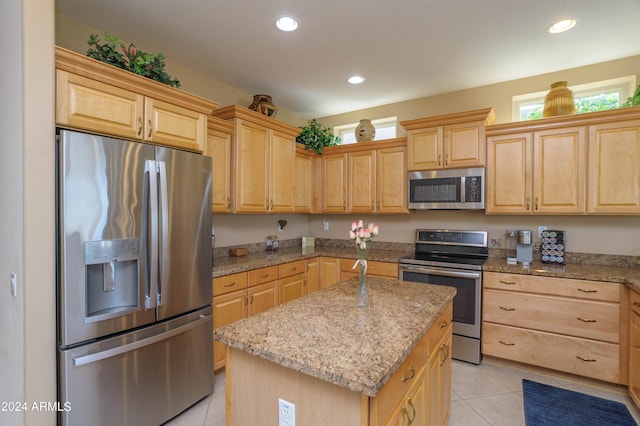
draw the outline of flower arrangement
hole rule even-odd
[[[351,225],[351,228],[349,234],[350,239],[355,240],[356,246],[360,254],[360,250],[368,250],[367,242],[370,242],[374,236],[377,236],[379,232],[379,227],[373,223],[369,223],[369,225],[365,228],[362,220],[359,220],[356,224],[355,220]]]
[[[355,269],[359,264],[359,285],[356,294],[356,305],[360,307],[368,306],[368,295],[365,283],[365,276],[367,268],[367,255],[370,248],[373,237],[379,235],[379,227],[373,223],[369,223],[365,229],[362,219],[357,222],[353,221],[349,234],[350,239],[355,241],[358,258],[352,269]]]

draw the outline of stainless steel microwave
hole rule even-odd
[[[462,210],[485,209],[485,170],[483,166],[476,168],[448,169],[408,172],[408,209],[441,209]]]

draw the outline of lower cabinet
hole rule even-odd
[[[629,338],[629,367],[628,382],[629,394],[637,406],[640,406],[640,295],[633,290],[629,290],[629,325],[630,329]]]
[[[616,283],[489,272],[485,272],[483,283],[483,301],[482,350],[483,354],[561,371],[618,384],[627,383],[627,366],[626,359],[627,347],[626,330],[621,305],[623,285]]]
[[[398,278],[398,264],[394,262],[367,261],[367,268],[366,275],[375,277]],[[344,280],[353,277],[359,276],[359,265],[354,269],[353,267],[356,261],[355,259],[350,259],[344,258],[340,260],[340,280]]]
[[[341,281],[340,278],[340,259],[332,257],[320,257],[319,262],[319,272],[320,288],[325,288],[333,285]]]
[[[451,302],[431,328],[381,390],[376,397],[371,399],[370,406],[370,425],[418,425],[443,426],[447,424],[450,411],[451,387],[451,370],[452,362],[450,354],[452,334],[452,306]]]
[[[286,263],[278,266],[279,286],[279,305],[298,298],[306,294],[306,278],[305,274],[306,270],[306,262],[304,259],[299,261]]]

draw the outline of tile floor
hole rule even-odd
[[[598,382],[564,374],[506,362],[494,359],[485,359],[480,366],[457,361],[453,361],[451,415],[447,426],[516,426],[525,425],[522,394],[522,379],[524,378],[625,403],[637,422],[640,422],[640,412],[627,395],[625,387]],[[184,413],[165,424],[165,426],[225,426],[224,372],[215,376],[215,390],[213,394],[196,404]]]

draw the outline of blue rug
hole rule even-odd
[[[613,401],[523,379],[523,389],[525,420],[527,426],[638,426],[624,404]]]

